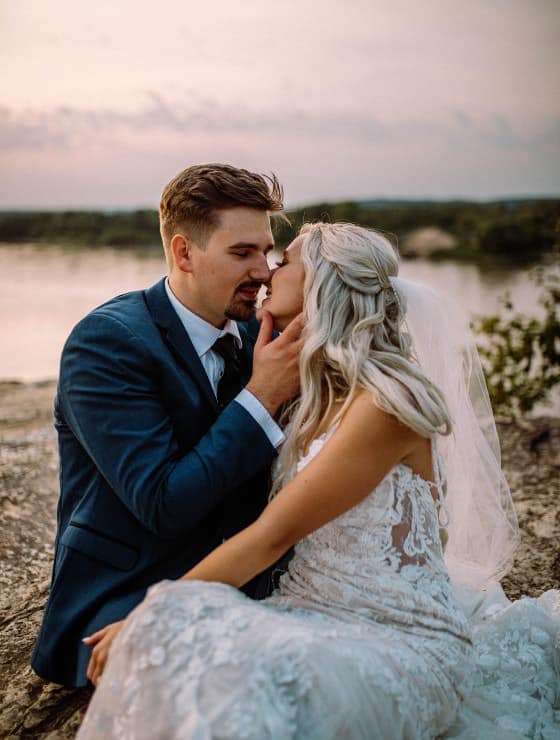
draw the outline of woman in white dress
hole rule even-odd
[[[158,583],[124,623],[113,624],[88,639],[94,647],[88,675],[98,685],[78,738],[310,739],[423,738],[445,737],[480,738],[557,737],[559,592],[510,606],[496,582],[509,568],[518,537],[512,501],[500,470],[493,423],[480,377],[448,307],[428,290],[399,280],[396,252],[381,234],[349,224],[317,224],[305,227],[275,271],[264,307],[280,330],[304,308],[305,325],[301,358],[301,391],[278,462],[271,501],[256,522],[220,546],[178,581]],[[295,544],[295,554],[275,593],[260,603],[249,600],[237,588],[275,562]]]

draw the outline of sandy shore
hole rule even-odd
[[[89,690],[65,690],[51,684],[45,684],[32,674],[28,664],[49,587],[58,492],[58,466],[55,434],[52,425],[52,403],[55,386],[53,382],[34,384],[0,383],[0,521],[2,532],[0,550],[0,738],[69,738],[74,736],[90,694]],[[522,541],[512,571],[503,584],[509,598],[517,598],[522,594],[535,596],[550,588],[560,586],[560,419],[543,418],[515,423],[499,423],[504,468],[512,490],[520,522]]]

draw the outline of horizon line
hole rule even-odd
[[[534,200],[555,200],[560,199],[560,192],[556,193],[518,194],[477,197],[455,195],[447,196],[373,196],[354,198],[350,197],[328,198],[322,198],[299,204],[290,204],[285,206],[284,211],[300,210],[322,204],[354,203],[358,204],[365,203],[454,203],[459,202],[485,204],[500,202]],[[27,206],[17,205],[12,206],[0,204],[0,213],[12,212],[81,212],[79,211],[110,213],[121,213],[150,210],[158,211],[157,205],[90,205],[46,205],[42,206],[32,205]]]

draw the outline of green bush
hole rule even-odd
[[[532,279],[540,290],[539,302],[545,314],[542,318],[526,316],[516,311],[508,296],[502,299],[504,309],[503,314],[477,318],[473,323],[473,329],[480,337],[479,349],[491,400],[495,413],[510,417],[518,417],[532,410],[537,403],[546,402],[553,390],[560,381],[560,276],[554,272],[545,273],[542,267],[532,272]]]

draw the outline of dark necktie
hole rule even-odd
[[[230,333],[218,338],[212,347],[212,350],[218,353],[224,361],[224,372],[219,382],[217,390],[217,398],[219,407],[222,409],[238,394],[241,389],[240,368],[240,360],[235,338]]]

